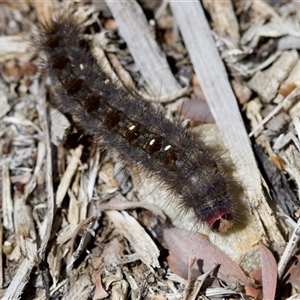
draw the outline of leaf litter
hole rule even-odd
[[[299,170],[298,163],[299,149],[299,56],[298,52],[300,31],[298,19],[299,3],[275,1],[235,1],[210,5],[209,1],[203,1],[220,54],[226,65],[231,84],[240,105],[252,143],[260,145],[263,151],[256,152],[263,176],[271,170],[271,176],[264,177],[271,195],[270,205],[276,213],[276,220],[288,246],[282,248],[269,232],[259,237],[270,250],[257,240],[255,247],[249,242],[249,255],[244,255],[244,260],[234,260],[213,244],[219,238],[195,234],[189,230],[165,227],[168,211],[146,201],[139,190],[143,188],[143,175],[123,164],[121,169],[115,165],[121,162],[111,153],[95,143],[91,138],[85,139],[53,109],[45,105],[49,82],[38,73],[38,53],[32,50],[31,42],[37,32],[35,10],[51,18],[49,3],[35,2],[30,9],[23,1],[17,3],[1,2],[0,23],[0,61],[1,65],[0,90],[0,151],[2,215],[1,237],[0,282],[2,299],[26,298],[41,299],[59,297],[63,299],[113,299],[117,297],[124,299],[210,299],[232,298],[239,299],[272,299],[276,296],[294,299],[299,291],[298,235],[299,199]],[[165,105],[168,117],[178,111],[188,116],[190,126],[204,121],[193,114],[193,101],[203,99],[185,46],[182,42],[169,7],[163,1],[141,2],[144,13],[151,12],[149,19],[159,24],[156,34],[178,81],[184,90],[187,81],[192,83],[191,106],[181,110],[183,99],[173,100],[182,94],[172,95]],[[122,39],[114,39],[115,22],[104,2],[87,3],[71,2],[70,6],[84,19],[89,14],[89,39],[100,26],[111,35],[109,42],[122,66],[126,68],[142,95],[151,90],[139,73],[127,49],[122,50]],[[250,273],[260,267],[261,281]],[[254,263],[250,269],[245,267],[253,259]],[[261,259],[254,260],[258,252]],[[251,288],[262,293],[250,292]],[[149,195],[156,193],[157,187]],[[284,189],[283,196],[278,193]],[[232,251],[241,251],[235,247]]]

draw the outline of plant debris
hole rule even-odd
[[[65,6],[57,1],[0,2],[0,193],[2,222],[0,228],[0,298],[5,299],[274,299],[300,299],[299,266],[299,178],[300,141],[299,68],[300,30],[298,17],[300,4],[293,1],[204,1],[197,3],[176,3],[172,1],[132,1],[127,3],[104,1],[69,1]],[[215,235],[202,228],[195,228],[189,215],[178,216],[174,207],[165,190],[157,182],[150,182],[137,168],[120,161],[114,153],[90,136],[84,136],[63,116],[49,105],[51,84],[47,74],[42,70],[44,54],[36,48],[35,42],[38,35],[38,17],[49,21],[56,12],[67,6],[84,26],[84,38],[92,47],[94,56],[121,86],[153,103],[160,110],[162,105],[169,119],[179,115],[186,117],[182,125],[206,132],[209,142],[224,141],[224,152],[229,153],[229,167],[243,190],[237,200],[238,214],[235,229],[224,236]],[[150,45],[143,41],[148,34],[156,42]],[[204,36],[208,38],[201,45],[197,45]]]

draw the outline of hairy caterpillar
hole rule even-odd
[[[207,224],[212,231],[223,232],[232,226],[234,217],[234,207],[233,200],[228,190],[230,181],[220,168],[220,158],[216,151],[204,143],[200,137],[197,138],[185,131],[179,124],[175,124],[165,118],[162,112],[156,110],[138,96],[129,93],[120,89],[114,81],[106,75],[92,57],[90,52],[82,41],[80,27],[71,14],[66,14],[50,24],[44,25],[40,33],[39,43],[41,49],[45,51],[47,58],[47,66],[52,82],[56,85],[55,92],[52,102],[62,113],[68,115],[76,126],[88,134],[101,137],[109,148],[115,149],[123,159],[136,164],[146,170],[166,186],[179,200],[179,206],[184,211],[193,210],[196,220]]]

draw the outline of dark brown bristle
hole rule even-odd
[[[106,119],[105,123],[110,130],[117,127],[121,119],[121,115],[120,112],[116,111],[110,111]]]
[[[70,61],[69,57],[63,54],[58,56],[54,58],[53,57],[52,64],[53,65],[51,65],[53,69],[59,70],[63,70],[66,66],[66,65],[70,63]]]
[[[149,146],[149,150],[148,150],[150,155],[152,155],[160,151],[162,147],[163,143],[162,141],[162,137],[157,137],[159,138],[155,138],[150,141]]]
[[[84,80],[79,78],[72,78],[68,83],[66,86],[68,96],[69,95],[74,95],[80,91],[84,82]]]
[[[45,42],[48,47],[53,49],[57,48],[60,44],[60,37],[54,36],[55,37],[51,37]]]
[[[88,112],[91,113],[97,111],[100,105],[101,96],[99,95],[93,95],[91,96],[90,96],[85,106]]]
[[[171,149],[167,151],[167,154],[165,158],[165,164],[167,165],[171,165],[175,163],[178,159],[178,156],[175,150],[176,149],[171,148]]]
[[[137,140],[141,134],[140,131],[140,126],[135,126],[134,124],[134,126],[131,130],[129,127],[129,129],[126,133],[126,138],[129,143],[131,143]]]

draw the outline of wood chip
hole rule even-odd
[[[281,55],[276,61],[269,69],[265,71],[257,72],[248,83],[248,86],[253,90],[257,92],[263,101],[270,102],[276,95],[278,88],[280,84],[288,75],[291,69],[295,64],[299,58],[298,54],[296,50],[289,51],[284,51]]]
[[[114,211],[107,211],[106,213],[114,224],[120,233],[129,241],[132,246],[136,251],[140,259],[149,267],[159,267],[158,257],[160,253],[157,247],[153,241],[148,235],[145,231],[136,220],[125,212],[121,213]]]

